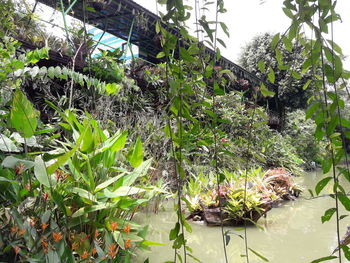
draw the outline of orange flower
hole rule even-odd
[[[113,259],[115,258],[117,253],[118,253],[119,247],[118,249],[115,243],[113,243],[108,246],[109,250],[108,253],[111,257]]]
[[[126,240],[125,243],[125,249],[127,249],[131,247],[131,240],[129,239],[130,240]]]
[[[42,226],[42,231],[44,232],[48,226],[48,224],[47,223],[43,223]]]
[[[110,225],[112,231],[115,231],[118,227],[118,223],[115,222],[111,222]]]
[[[78,242],[74,242],[72,245],[72,250],[77,250],[79,247],[79,243]]]
[[[17,247],[14,247],[15,254],[17,255],[20,251],[20,247],[19,246],[15,246]]]
[[[24,169],[25,169],[25,165],[22,163],[20,164],[19,165],[15,167],[15,171],[16,175],[21,175],[19,174],[23,173]]]
[[[97,252],[97,250],[95,246],[92,250],[91,254],[92,254],[93,257]]]
[[[46,239],[43,239],[41,242],[42,247],[45,253],[47,253],[48,249],[48,245],[49,245]]]
[[[123,231],[127,234],[131,233],[130,232],[130,225],[128,224],[124,227]]]
[[[61,233],[59,232],[55,232],[52,234],[54,241],[55,243],[56,241],[56,243],[60,241],[60,239],[61,241],[63,237]]]
[[[12,228],[11,226],[10,232],[12,233],[16,233],[18,231],[18,227],[17,226],[13,226]]]
[[[85,259],[89,257],[89,253],[85,250],[82,256],[80,257],[83,259]]]
[[[94,238],[97,239],[100,233],[99,232],[97,228],[95,231]]]
[[[19,231],[19,235],[22,236],[25,234],[26,230],[24,229],[22,229]]]

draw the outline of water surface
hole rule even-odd
[[[326,210],[335,206],[335,201],[329,197],[322,197],[309,200],[310,195],[306,189],[310,188],[314,189],[317,182],[324,177],[320,171],[307,173],[303,176],[296,179],[305,189],[303,195],[295,201],[284,202],[283,205],[268,212],[267,218],[260,219],[258,223],[263,226],[264,230],[251,225],[247,230],[249,247],[265,256],[272,263],[308,263],[315,259],[330,255],[337,245],[335,217],[330,221],[322,224],[321,217]],[[152,246],[152,252],[142,252],[138,259],[141,263],[147,258],[154,263],[160,263],[174,259],[174,251],[171,247],[171,243],[168,239],[168,234],[176,221],[176,215],[173,210],[171,202],[164,204],[165,210],[155,214],[151,212],[138,214],[138,220],[145,224],[149,224],[149,232],[148,239],[157,242],[166,244],[170,246]],[[191,222],[193,233],[186,233],[188,244],[193,250],[193,254],[204,263],[225,263],[223,251],[223,245],[220,227],[209,227]],[[230,263],[246,263],[245,257],[240,256],[245,253],[244,241],[239,236],[231,235],[231,239],[227,247],[228,258]],[[346,233],[346,228],[350,223],[348,217],[341,221],[341,236]],[[250,263],[264,262],[250,252]],[[240,235],[244,235],[244,231],[225,226],[225,230],[230,230]],[[331,184],[320,194],[326,194],[331,192]],[[343,208],[340,214],[346,214]],[[187,262],[196,262],[189,258]]]

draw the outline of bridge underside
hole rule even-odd
[[[69,15],[94,26],[100,29],[127,41],[130,35],[130,42],[139,47],[139,56],[146,60],[156,63],[161,61],[155,57],[161,50],[155,28],[156,23],[160,18],[148,10],[131,0],[110,0],[106,5],[91,2],[84,7],[84,1],[71,1],[63,0],[65,10],[69,9]],[[249,81],[251,85],[259,85],[260,79],[251,73],[222,56],[216,64],[225,69],[229,69],[235,74],[237,78],[243,78]],[[56,9],[61,9],[61,1],[57,0],[37,0],[40,2]],[[215,54],[214,51],[206,47],[205,53],[209,54],[213,58]],[[176,30],[168,28],[172,33],[177,34]],[[92,6],[95,10],[88,8]],[[75,4],[69,4],[75,2]]]

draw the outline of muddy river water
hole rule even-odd
[[[321,217],[327,209],[335,207],[335,200],[327,196],[311,199],[307,189],[314,189],[316,183],[324,177],[320,171],[313,171],[295,179],[304,187],[304,194],[295,201],[288,201],[268,212],[267,218],[262,218],[257,222],[264,228],[263,230],[255,226],[249,226],[247,230],[249,247],[260,253],[272,263],[309,263],[315,259],[330,255],[337,245],[335,216],[331,221],[321,224]],[[149,224],[149,231],[148,240],[166,244],[170,246],[152,246],[152,252],[142,252],[142,256],[138,256],[138,262],[143,262],[147,257],[151,263],[160,263],[173,260],[175,251],[171,248],[171,243],[168,239],[168,233],[175,223],[176,217],[171,203],[164,203],[165,210],[154,214],[153,212],[138,214],[138,220],[145,224]],[[204,263],[224,263],[223,245],[220,227],[212,227],[191,223],[193,233],[186,233],[188,244],[193,250],[193,254]],[[245,257],[240,256],[245,253],[244,242],[239,236],[232,234],[227,248],[229,263],[246,263]],[[350,225],[350,219],[346,216],[341,222],[341,237],[345,234],[347,226]],[[225,227],[225,230],[230,230],[239,235],[244,235],[244,231],[233,227]],[[260,258],[250,253],[250,263],[263,262]],[[330,183],[321,194],[326,194],[332,192]],[[189,258],[186,262],[196,262]],[[346,214],[343,208],[340,214]]]

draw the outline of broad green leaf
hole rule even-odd
[[[328,173],[330,170],[332,166],[332,159],[330,158],[324,158],[322,162],[322,169],[324,174]]]
[[[46,167],[44,162],[40,155],[35,158],[34,173],[34,174],[38,181],[43,185],[47,187],[50,187],[50,179],[47,173]]]
[[[172,229],[171,230],[169,234],[169,240],[175,240],[178,236],[180,229],[180,225],[178,222],[174,225],[176,226]]]
[[[342,193],[338,193],[338,197],[339,201],[343,204],[344,208],[348,211],[350,211],[350,199],[347,197],[348,196]]]
[[[13,141],[9,138],[3,134],[0,134],[0,150],[3,152],[19,152],[19,150]]]
[[[31,161],[21,159],[11,156],[7,156],[3,161],[1,165],[6,168],[8,168],[15,169],[18,165],[22,164],[25,166],[25,170],[29,169],[33,167],[34,167],[35,163]]]
[[[141,140],[139,136],[138,136],[132,152],[129,158],[130,165],[135,168],[139,166],[142,163],[143,159],[143,149]]]
[[[13,100],[12,107],[10,115],[10,120],[12,127],[16,129],[20,133],[22,137],[28,138],[33,136],[37,126],[37,118],[39,115],[37,111],[36,111],[31,103],[26,97],[20,89],[16,89],[16,91]]]
[[[320,195],[319,194],[324,188],[332,179],[332,177],[327,177],[318,182],[315,188],[316,195]]]
[[[324,214],[321,218],[322,223],[323,223],[330,220],[335,212],[336,212],[336,208],[331,208],[327,210],[326,210]]]
[[[173,244],[173,248],[175,249],[179,249],[180,248],[184,245],[185,245],[185,239],[183,233],[179,234],[181,235],[178,235]]]
[[[91,201],[96,202],[96,199],[94,195],[86,190],[81,188],[75,187],[73,187],[71,191],[72,192],[77,194],[81,197],[87,199]]]
[[[291,10],[287,8],[283,8],[283,12],[290,18],[293,19],[294,17],[294,16]]]

